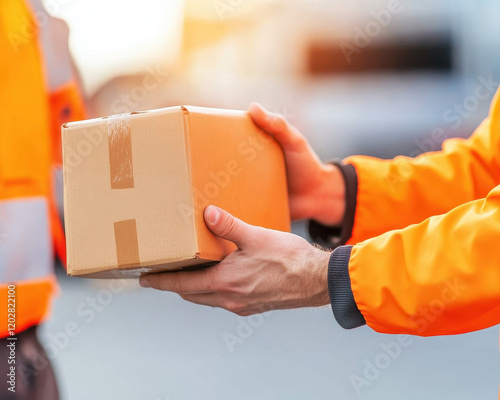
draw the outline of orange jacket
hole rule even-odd
[[[354,156],[343,161],[355,167],[357,178],[357,193],[352,234],[347,246],[336,248],[331,259],[341,264],[346,248],[350,249],[350,259],[347,254],[348,272],[354,302],[367,324],[376,331],[387,333],[406,333],[424,336],[463,333],[485,328],[500,323],[500,217],[500,89],[492,104],[490,114],[469,139],[449,139],[444,142],[442,151],[426,153],[415,158],[397,157],[392,160],[382,160],[364,156]]]
[[[83,118],[83,104],[75,79],[55,84],[45,73],[52,66],[44,51],[49,43],[43,43],[39,29],[49,29],[50,23],[39,27],[33,18],[32,11],[25,2],[17,0],[1,0],[0,5],[0,129],[0,298],[7,300],[9,283],[15,283],[15,302],[9,303],[10,311],[5,305],[0,313],[0,338],[8,335],[11,327],[18,332],[41,322],[48,314],[51,299],[56,288],[53,270],[53,246],[57,247],[60,257],[64,260],[64,237],[53,195],[53,183],[50,176],[56,171],[56,163],[60,158],[60,124],[69,120]],[[47,31],[46,40],[53,33]],[[58,51],[47,51],[53,56]],[[57,64],[62,64],[59,58]]]

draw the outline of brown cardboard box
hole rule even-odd
[[[203,211],[208,204],[220,206],[248,223],[288,232],[290,226],[284,157],[280,146],[268,135],[257,128],[246,112],[190,107],[173,107],[145,112],[138,112],[67,124],[62,127],[65,221],[67,248],[68,275],[96,278],[111,278],[136,277],[144,273],[187,268],[219,261],[235,249],[235,244],[215,237],[207,228],[203,219]]]

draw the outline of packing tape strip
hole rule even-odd
[[[119,115],[108,118],[108,139],[110,170],[110,179],[111,189],[130,189],[134,188],[134,183],[132,153],[132,147],[130,121],[130,115]],[[119,268],[140,264],[136,220],[134,219],[125,220],[114,222],[114,230],[117,260]]]
[[[135,219],[130,219],[128,220],[119,221],[114,223],[114,229],[118,267],[125,267],[140,264],[139,255],[136,221]]]
[[[108,118],[108,141],[109,153],[110,169],[111,189],[129,189],[134,187],[133,165],[132,156],[132,148],[130,122],[130,115],[119,115]]]

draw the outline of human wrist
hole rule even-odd
[[[312,264],[308,268],[313,268],[314,279],[312,280],[315,286],[311,291],[308,303],[304,306],[322,306],[330,304],[330,298],[328,286],[328,268],[331,255],[331,252],[323,250],[319,248],[313,248]]]
[[[328,248],[336,248],[337,246],[346,244],[351,237],[354,226],[356,210],[357,200],[358,183],[356,171],[354,166],[350,164],[344,164],[340,162],[332,162],[338,169],[342,176],[344,185],[343,186],[345,196],[343,206],[337,207],[343,211],[342,223],[334,224],[326,222],[321,223],[316,219],[310,219],[308,226],[309,235],[314,242]]]
[[[345,181],[340,168],[336,165],[328,163],[321,167],[319,186],[315,201],[317,205],[311,218],[325,225],[329,225],[333,226],[341,224],[343,219],[346,207],[345,200]]]

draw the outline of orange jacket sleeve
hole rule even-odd
[[[414,159],[400,157],[386,161],[365,157],[351,157],[345,161],[350,168],[354,167],[357,185],[354,224],[350,245],[338,247],[331,255],[328,276],[330,296],[335,317],[343,327],[350,328],[366,323],[378,332],[393,333],[409,333],[423,336],[462,333],[484,328],[500,323],[500,249],[497,242],[500,237],[500,105],[498,92],[488,117],[468,140],[452,139],[445,142],[442,151],[424,154]]]
[[[348,267],[352,291],[357,307],[370,327],[379,332],[392,333],[402,332],[425,336],[463,333],[488,327],[500,323],[500,248],[498,244],[500,236],[500,186],[496,186],[485,199],[476,200],[457,207],[446,214],[432,217],[418,224],[399,230],[391,231],[358,244],[352,248]]]
[[[418,223],[431,216],[445,213],[459,205],[472,200],[483,198],[500,182],[500,98],[500,89],[492,104],[489,117],[483,122],[469,139],[449,139],[444,142],[442,151],[426,153],[414,158],[400,156],[392,160],[384,160],[363,156],[355,156],[345,159],[344,163],[354,165],[357,177],[357,188],[356,207],[351,237],[348,243],[353,244],[391,230],[402,228],[414,223]]]

